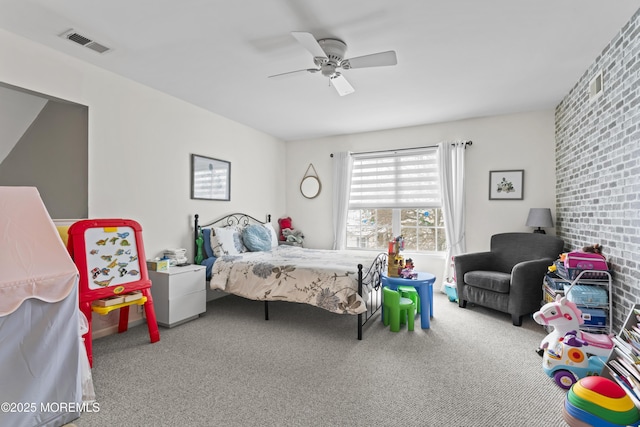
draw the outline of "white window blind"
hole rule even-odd
[[[379,152],[366,154],[354,154],[349,209],[373,208],[419,208],[440,207],[441,203],[437,159],[437,147],[431,148],[392,152]]]

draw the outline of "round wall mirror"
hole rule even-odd
[[[300,186],[300,190],[302,194],[305,198],[312,199],[318,196],[321,190],[321,185],[320,181],[317,176],[307,176],[302,179]]]

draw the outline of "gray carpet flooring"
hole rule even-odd
[[[510,316],[477,306],[462,309],[439,293],[434,296],[434,317],[429,330],[419,329],[392,333],[377,318],[364,328],[364,341],[356,340],[356,317],[335,314],[310,306],[280,302],[270,304],[270,321],[263,320],[263,303],[230,296],[209,302],[206,314],[195,320],[171,329],[161,328],[161,341],[150,345],[146,325],[137,326],[124,333],[95,340],[93,376],[100,412],[82,414],[74,423],[80,427],[103,426],[527,426],[565,426],[561,412],[565,393],[542,371],[541,358],[534,352],[546,332],[529,317],[520,328],[512,326]]]

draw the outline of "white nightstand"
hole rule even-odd
[[[198,265],[190,265],[181,267],[173,266],[166,272],[148,271],[152,283],[151,290],[158,325],[170,327],[195,319],[202,313],[206,311],[206,280],[205,275],[206,267]]]

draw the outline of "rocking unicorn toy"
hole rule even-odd
[[[543,351],[543,369],[548,376],[552,377],[558,386],[567,390],[580,378],[592,375],[599,375],[613,347],[613,343],[609,335],[588,333],[579,330],[579,326],[584,323],[581,312],[574,302],[568,301],[565,297],[557,296],[556,301],[545,304],[538,312],[534,313],[533,318],[538,324],[545,326],[552,326],[553,330],[543,339],[540,345],[540,351]]]

